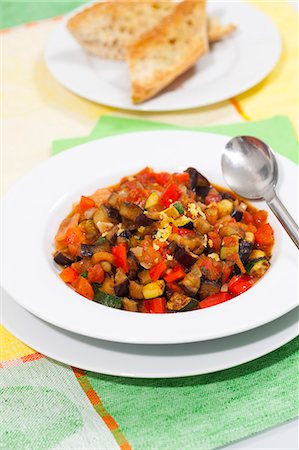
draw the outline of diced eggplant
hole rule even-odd
[[[101,286],[101,291],[105,292],[107,294],[114,295],[114,283],[113,279],[108,276],[107,275],[102,285]]]
[[[195,264],[191,268],[190,272],[187,273],[184,278],[179,284],[183,289],[186,294],[192,297],[196,295],[200,287],[201,279],[201,271],[199,267]]]
[[[137,217],[143,213],[143,209],[141,208],[137,205],[133,203],[127,202],[122,202],[119,211],[121,216],[126,219],[130,221],[135,223]]]
[[[184,267],[189,268],[197,261],[197,257],[187,250],[184,248],[178,246],[174,253],[174,256],[177,261],[184,266]]]
[[[194,226],[198,232],[202,234],[206,234],[213,229],[213,226],[206,220],[202,217],[200,216],[194,220]]]
[[[108,214],[109,218],[112,219],[116,220],[117,222],[121,222],[121,217],[119,211],[115,208],[109,205],[106,207]]]
[[[98,209],[95,213],[93,217],[93,220],[96,225],[99,222],[111,222],[111,221],[108,214],[107,208],[102,204],[103,205],[100,205]]]
[[[221,237],[229,236],[234,235],[238,236],[243,239],[245,238],[245,233],[243,229],[237,224],[232,224],[230,225],[225,225],[220,228],[219,233]]]
[[[128,230],[124,230],[120,235],[122,237],[126,239],[130,239],[133,235],[132,231]]]
[[[132,280],[131,279],[129,283],[129,287],[130,297],[133,299],[137,299],[135,300],[141,299],[139,300],[144,299],[143,292],[143,288],[144,286]]]
[[[253,248],[253,243],[245,241],[246,240],[241,240],[239,243],[239,255],[243,265],[246,265],[249,259],[250,254]]]
[[[148,226],[152,225],[155,221],[152,219],[148,217],[143,213],[136,217],[135,223],[138,227],[143,226],[145,227]]]
[[[98,247],[95,245],[81,244],[80,251],[80,256],[83,257],[91,257],[95,253],[95,249]]]
[[[128,262],[129,266],[129,271],[127,275],[129,279],[130,280],[134,280],[137,278],[138,270],[138,264],[134,255],[131,251],[129,251],[127,257]]]
[[[192,251],[196,249],[202,248],[202,252],[204,250],[206,242],[204,236],[198,236],[200,235],[194,236],[187,236],[189,235],[182,236],[178,234],[174,233],[168,237],[169,242],[174,242],[179,246],[184,248],[187,250]]]
[[[152,281],[151,276],[150,278],[149,270],[142,270],[138,272],[138,277],[141,283],[141,284],[145,285],[151,283]]]
[[[54,256],[54,261],[58,264],[63,266],[66,267],[70,266],[72,263],[76,262],[82,258],[78,257],[75,257],[75,258],[62,252],[57,252]]]
[[[266,272],[269,269],[270,265],[269,261],[264,257],[263,257],[255,259],[249,261],[246,267],[246,272],[250,275],[256,277],[262,277]]]
[[[120,195],[115,192],[113,192],[110,196],[108,200],[109,205],[115,208],[117,207],[119,196]]]
[[[216,294],[219,292],[220,292],[221,286],[221,284],[215,281],[203,280],[202,282],[198,293],[201,300],[211,295]]]
[[[94,301],[103,305],[114,308],[119,309],[123,308],[122,307],[122,299],[119,297],[114,295],[108,294],[97,288],[95,288],[94,291]]]
[[[181,312],[194,309],[198,305],[198,301],[196,299],[189,297],[186,295],[176,292],[175,291],[170,298],[167,303],[167,310],[175,312],[175,311],[179,311]]]
[[[111,245],[115,245],[115,244],[117,240],[117,236],[118,226],[116,225],[108,232],[106,236],[106,240],[110,242]]]
[[[196,195],[202,200],[204,200],[208,194],[211,188],[210,186],[200,186],[196,187]]]
[[[222,199],[233,200],[235,200],[233,196],[229,193],[225,191],[221,192],[220,193],[222,197]]]
[[[191,189],[195,191],[197,187],[209,187],[210,185],[209,181],[200,173],[194,168],[190,167],[184,171],[189,174],[190,179]]]
[[[183,228],[192,230],[194,227],[193,221],[191,220],[189,221],[185,224],[179,227],[179,228]]]
[[[238,210],[234,210],[232,214],[230,215],[238,222],[240,222],[242,220],[243,216],[243,212]]]
[[[133,312],[138,312],[138,302],[133,300],[126,297],[124,298],[122,298],[122,303],[125,310]]]
[[[115,278],[114,290],[116,295],[122,297],[126,297],[129,293],[129,281],[126,275],[122,269],[119,267],[116,271]]]

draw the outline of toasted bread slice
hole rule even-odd
[[[208,51],[207,21],[205,0],[187,0],[177,5],[173,13],[165,18],[153,29],[146,34],[142,35],[140,39],[130,46],[128,52],[128,60],[131,82],[131,95],[133,103],[140,103],[152,97],[158,92],[168,85],[176,78],[196,63],[196,61]]]
[[[208,38],[210,43],[213,43],[221,40],[225,37],[232,33],[236,28],[236,26],[232,24],[225,25],[221,25],[218,19],[214,17],[209,17],[208,20]]]
[[[138,0],[114,0],[95,4],[70,18],[67,25],[69,30],[74,37],[85,49],[91,53],[104,58],[122,60],[126,59],[127,46],[139,38],[141,34],[148,31],[157,25],[161,19],[172,13],[176,5],[173,1],[169,0],[164,1]]]

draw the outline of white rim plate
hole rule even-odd
[[[216,2],[210,1],[207,6],[209,15],[218,17],[223,24],[235,23],[238,28],[233,34],[222,41],[213,45],[210,53],[206,55],[188,72],[162,93],[150,100],[140,105],[132,105],[130,98],[130,88],[129,75],[126,63],[98,58],[87,53],[72,37],[66,27],[68,16],[59,24],[50,37],[45,49],[45,61],[52,75],[65,87],[76,94],[89,100],[112,107],[142,111],[166,111],[186,109],[204,106],[220,102],[237,95],[249,89],[264,79],[272,70],[278,61],[281,53],[281,40],[279,32],[269,17],[251,5],[241,1],[237,2]],[[81,6],[76,12],[82,10]]]
[[[240,335],[217,340],[198,343],[173,345],[144,345],[122,344],[109,342],[78,335],[58,328],[39,319],[21,307],[8,296],[3,295],[3,324],[11,332],[25,343],[41,353],[61,362],[86,370],[117,376],[144,378],[170,378],[204,374],[226,369],[242,364],[262,356],[285,344],[297,336],[298,332],[298,310],[293,311],[271,323]]]
[[[51,158],[37,167],[20,180],[5,196],[3,202],[3,287],[11,297],[33,314],[59,327],[88,336],[113,341],[144,344],[181,343],[207,340],[239,333],[267,323],[285,314],[297,305],[297,250],[264,202],[258,202],[258,208],[269,210],[269,220],[274,228],[276,242],[270,268],[266,275],[251,289],[235,299],[211,308],[177,314],[144,314],[112,309],[87,300],[66,286],[59,278],[51,256],[53,249],[53,239],[60,222],[70,210],[71,206],[82,194],[89,195],[98,188],[114,184],[123,176],[135,173],[147,164],[157,170],[181,171],[190,166],[195,166],[214,183],[225,186],[221,171],[220,160],[222,151],[229,138],[206,133],[179,131],[156,131],[115,136],[85,144]],[[277,191],[292,214],[296,217],[297,193],[297,166],[279,155],[278,159],[280,178]]]

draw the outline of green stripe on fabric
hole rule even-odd
[[[288,344],[264,357],[243,365],[217,373],[187,378],[156,380],[128,379],[87,372],[88,378],[94,390],[100,395],[103,402],[123,431],[134,449],[143,450],[172,450],[176,448],[186,450],[205,450],[214,449],[294,418],[298,413],[298,373],[299,337]],[[183,365],[183,357],[179,363]]]
[[[80,137],[56,141],[52,143],[52,153],[55,154],[74,146],[98,139],[119,134],[143,131],[160,130],[177,129],[206,132],[229,136],[244,135],[252,135],[263,140],[274,149],[273,150],[298,164],[298,144],[295,133],[289,120],[286,116],[276,116],[262,121],[242,122],[233,124],[202,127],[194,127],[190,128],[167,124],[136,119],[131,119],[112,116],[103,116],[98,121],[90,135],[85,137]]]

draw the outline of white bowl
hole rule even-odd
[[[112,309],[88,300],[73,291],[61,281],[52,259],[53,239],[60,222],[70,210],[72,203],[78,200],[81,194],[88,195],[97,189],[117,182],[122,176],[135,173],[147,165],[157,170],[181,171],[190,166],[194,166],[214,183],[225,186],[220,167],[221,152],[229,138],[206,133],[179,131],[156,131],[114,136],[82,145],[51,158],[26,175],[5,195],[3,203],[3,287],[19,304],[35,315],[59,327],[87,336],[113,341],[141,344],[183,343],[207,340],[235,334],[254,328],[278,318],[297,306],[297,253],[294,245],[263,201],[256,206],[269,212],[269,220],[275,231],[275,244],[271,267],[263,278],[247,292],[225,303],[210,308],[176,314],[144,314]],[[291,213],[295,215],[296,199],[296,165],[278,155],[280,178],[278,192]]]

